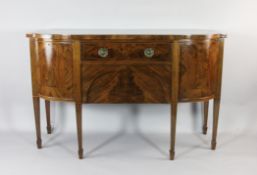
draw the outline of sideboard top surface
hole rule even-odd
[[[222,33],[214,30],[210,30],[188,29],[129,29],[127,30],[123,29],[117,30],[119,29],[44,29],[46,30],[41,30],[29,33],[26,36],[30,38],[49,39],[87,39],[155,39],[166,40],[185,39],[214,39],[225,38],[227,34],[222,34]]]

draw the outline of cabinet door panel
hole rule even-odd
[[[87,103],[166,103],[170,101],[170,84],[171,80],[170,75],[170,65],[121,65],[117,66],[111,65],[88,65],[85,63],[83,63],[82,68],[82,75],[83,83],[82,85],[83,101]]]
[[[40,64],[40,95],[44,96],[49,97],[57,98],[72,99],[73,95],[72,91],[73,79],[73,66],[72,49],[71,44],[67,43],[42,42],[39,42],[38,45],[39,52],[38,53]]]
[[[211,41],[198,41],[181,43],[181,50],[180,55],[181,53],[180,66],[180,76],[179,83],[180,81],[179,97],[181,101],[185,101],[204,98],[213,96],[214,94],[215,79],[216,75],[215,70],[216,72],[216,67],[215,63],[217,59],[219,51],[219,45],[218,41]]]

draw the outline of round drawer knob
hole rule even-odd
[[[146,48],[144,51],[144,55],[149,58],[153,57],[154,55],[154,49],[152,48]]]
[[[108,55],[108,49],[106,48],[100,48],[98,51],[98,55],[103,58],[107,57]]]

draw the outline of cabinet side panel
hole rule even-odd
[[[37,41],[36,43],[35,39],[30,38],[29,43],[30,41],[30,55],[31,69],[31,73],[32,89],[32,93],[34,97],[35,97],[39,95],[38,93],[40,92],[38,92],[39,86],[39,62],[38,55],[38,51],[37,47],[38,49]]]
[[[220,96],[221,87],[222,73],[223,54],[224,44],[224,39],[220,39],[219,41],[213,42],[211,44],[210,50],[211,50],[210,54],[211,70],[211,82],[213,83],[212,90],[212,91],[215,95],[216,96]]]

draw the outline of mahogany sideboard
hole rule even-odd
[[[46,31],[31,33],[27,34],[30,44],[32,88],[35,123],[36,127],[37,145],[38,148],[42,148],[40,122],[40,98],[45,100],[47,127],[47,132],[51,134],[50,111],[50,100],[75,102],[78,145],[78,154],[79,158],[83,158],[82,134],[82,103],[163,103],[170,104],[171,110],[170,160],[174,160],[175,148],[176,123],[177,113],[177,106],[179,102],[203,102],[204,106],[204,111],[203,134],[207,133],[207,125],[209,100],[213,99],[214,103],[213,116],[213,129],[212,134],[211,149],[215,151],[221,94],[222,70],[224,39],[226,35],[217,32],[207,31],[184,30],[178,31],[169,30],[157,31],[125,31],[75,30],[68,31],[62,30],[57,31],[46,30]]]

